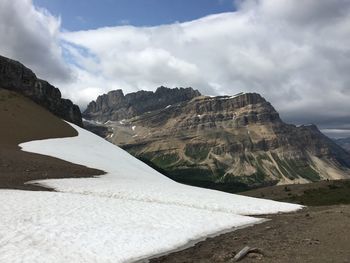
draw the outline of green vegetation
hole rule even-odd
[[[151,161],[143,157],[137,157],[142,161],[164,175],[177,182],[189,185],[205,188],[218,190],[227,192],[231,193],[235,193],[245,191],[252,188],[243,183],[239,182],[233,182],[227,183],[215,182],[214,178],[213,178],[211,170],[207,169],[194,168],[182,169],[166,170],[158,166]]]
[[[209,153],[210,149],[206,144],[187,144],[185,148],[185,155],[197,161],[202,161],[206,159]]]
[[[167,171],[168,176],[173,179],[177,181],[181,181],[192,180],[197,181],[195,180],[202,181],[207,181],[214,182],[216,178],[213,178],[213,175],[211,170],[206,168],[194,168],[188,167],[190,168],[176,168],[172,170]]]
[[[198,163],[180,159],[177,153],[145,153],[140,159],[152,167],[168,177],[178,182],[190,185],[207,188],[215,189],[232,193],[264,186],[271,186],[277,182],[267,178],[265,161],[271,162],[270,156],[266,154],[261,154],[256,156],[248,154],[242,155],[240,159],[241,165],[250,165],[257,169],[255,173],[249,176],[230,175],[224,176],[228,168],[226,163],[221,163],[217,160],[214,160],[215,169],[212,170],[210,167],[204,165],[200,166]],[[309,166],[301,160],[288,160],[280,159],[277,154],[273,154],[273,157],[279,166],[280,170],[291,179],[298,178],[299,175],[312,181],[317,181],[320,179],[317,173]],[[185,148],[186,156],[190,155],[193,159],[205,159],[209,152],[208,146],[198,144],[192,144]],[[288,194],[289,201],[294,197],[293,192],[286,188],[285,190]],[[280,176],[280,172],[276,169],[272,167],[272,171],[276,176]],[[301,200],[299,202],[305,202]]]
[[[266,185],[267,184],[269,185],[273,183],[271,182],[267,182],[266,180],[266,176],[263,172],[259,171],[257,171],[257,172],[249,176],[232,176],[228,177],[225,179],[225,183],[240,183],[251,186],[251,188],[261,187]]]
[[[298,176],[295,171],[291,170],[291,169],[288,164],[285,160],[281,160],[277,154],[275,153],[271,153],[271,154],[273,158],[277,164],[282,173],[288,178],[292,180],[298,178]]]
[[[318,173],[309,165],[305,162],[301,160],[292,159],[286,160],[288,159],[281,160],[276,153],[272,153],[272,155],[274,159],[277,163],[280,169],[284,174],[286,176],[291,180],[295,179],[299,176],[311,181],[311,182],[315,182],[320,180],[320,177]]]
[[[295,160],[289,160],[289,164],[292,170],[299,174],[300,176],[309,180],[313,182],[319,181],[320,179],[320,177],[318,173],[308,165],[303,162]]]
[[[177,182],[189,185],[205,188],[213,189],[227,192],[231,193],[235,193],[252,189],[248,185],[238,181],[234,182],[220,182],[216,181],[211,170],[202,168],[203,169],[193,168],[189,168],[185,169],[175,169],[171,171],[167,171],[167,176]]]
[[[252,188],[243,183],[238,182],[234,183],[219,183],[210,181],[200,180],[185,179],[183,178],[179,180],[175,178],[169,177],[172,179],[177,182],[189,185],[194,186],[211,189],[222,191],[230,193],[236,193],[248,190]]]
[[[179,160],[179,156],[175,153],[169,153],[167,154],[160,154],[155,157],[151,159],[154,164],[162,168],[165,168],[170,166]]]
[[[323,188],[305,190],[302,195],[295,195],[291,194],[291,196],[283,200],[284,201],[302,204],[302,205],[313,206],[338,205],[336,204],[350,204],[350,181],[335,181],[329,185]]]

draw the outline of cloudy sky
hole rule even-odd
[[[59,87],[64,95],[80,105],[82,109],[98,95],[114,89],[123,89],[125,93],[142,89],[154,90],[162,84],[169,87],[192,86],[206,95],[233,94],[243,91],[258,92],[273,104],[285,121],[296,124],[315,123],[329,135],[339,137],[350,136],[350,0],[344,0],[180,0],[33,0],[0,0],[0,54],[19,60],[34,71],[40,77]]]

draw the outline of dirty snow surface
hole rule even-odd
[[[76,126],[72,125],[80,133],[77,137],[53,139],[29,142],[19,145],[26,151],[49,155],[75,163],[107,171],[106,175],[94,178],[45,180],[37,183],[55,188],[58,192],[35,192],[11,190],[0,190],[0,199],[7,201],[0,204],[0,262],[130,262],[175,249],[183,246],[190,242],[219,232],[260,222],[262,220],[247,215],[253,215],[293,211],[301,206],[272,201],[252,198],[182,185],[172,181],[117,147],[99,137]]]

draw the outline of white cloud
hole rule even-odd
[[[59,45],[60,25],[60,18],[52,16],[49,12],[44,9],[39,9],[34,7],[31,0],[0,0],[0,54],[20,61],[29,67],[41,77],[54,81],[59,81],[63,82],[71,80],[70,72],[62,57],[61,49]]]
[[[61,55],[61,47],[75,80],[69,82],[55,81],[65,94],[83,106],[99,94],[114,89],[120,88],[127,92],[143,89],[152,90],[161,85],[173,86],[191,86],[198,89],[205,94],[234,94],[241,91],[252,91],[260,93],[278,109],[285,120],[297,123],[318,123],[325,129],[330,122],[334,129],[344,124],[350,115],[350,2],[346,0],[323,1],[315,0],[246,0],[236,1],[237,12],[218,14],[189,22],[151,27],[116,26],[76,32],[59,32],[59,19],[51,16],[47,11],[30,9],[31,2],[27,0],[24,7],[16,12],[20,14],[29,9],[32,16],[20,16],[23,25],[28,20],[38,21],[31,25],[32,29],[25,28],[27,35],[40,36],[43,31],[47,41],[37,41],[31,46],[47,51],[61,69],[65,68]],[[44,59],[40,59],[34,63],[42,66],[33,69],[40,72],[50,71],[58,79],[64,79],[62,71],[53,69],[51,63]],[[0,44],[2,53],[12,40]],[[19,48],[27,54],[29,49],[24,45]],[[13,1],[5,0],[0,4],[15,2],[20,0]],[[5,23],[1,28],[11,26]]]

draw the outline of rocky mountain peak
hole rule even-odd
[[[261,106],[265,106],[269,108],[274,111],[275,111],[271,104],[264,99],[260,94],[254,93],[241,93],[231,96],[215,96],[217,97],[209,96],[203,96],[197,97],[190,103],[196,104],[196,107],[199,112],[197,113],[203,113],[199,111],[222,111],[223,109],[227,111],[230,110],[235,110],[246,107],[253,109],[254,107]]]
[[[61,93],[58,88],[54,87],[46,81],[37,78],[35,74],[28,68],[18,62],[2,56],[0,56],[0,88],[15,91],[29,98],[38,104],[44,107],[57,116],[75,124],[82,126],[82,120],[80,110],[78,106],[73,104],[70,100],[61,98]]]
[[[90,102],[83,114],[85,119],[94,120],[104,122],[108,120],[113,120],[113,121],[131,118],[146,112],[160,109],[172,104],[182,102],[189,101],[194,98],[201,95],[199,91],[191,88],[178,88],[172,89],[162,86],[157,88],[155,92],[142,90],[124,95],[123,90],[114,90],[100,96],[94,101]]]
[[[170,119],[176,120],[176,125],[174,126],[170,125],[169,129],[174,129],[178,130],[185,129],[203,129],[208,126],[211,128],[224,122],[228,122],[236,127],[242,127],[254,123],[279,122],[281,121],[278,113],[269,102],[268,102],[260,95],[256,93],[241,93],[233,96],[218,96],[214,97],[210,96],[198,96],[189,101],[173,104],[159,110],[159,111],[147,113],[139,116],[137,121],[142,121],[153,127],[165,124]]]
[[[219,185],[243,184],[249,186],[258,186],[279,183],[303,183],[335,178],[348,178],[350,174],[350,155],[319,131],[315,125],[307,125],[297,126],[283,122],[274,107],[258,93],[241,93],[231,96],[203,96],[192,89],[186,91],[182,90],[170,91],[166,87],[161,87],[155,93],[145,91],[124,95],[124,104],[118,104],[119,109],[110,114],[102,114],[103,120],[121,120],[116,122],[108,122],[100,127],[107,139],[128,151],[132,154],[159,169],[173,179],[183,182],[198,185],[210,185],[214,188]],[[177,93],[181,93],[181,99],[173,100]],[[101,112],[96,112],[95,119],[99,119]],[[149,108],[148,102],[158,106]],[[116,116],[115,114],[128,113]],[[188,96],[183,95],[187,92]]]

